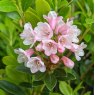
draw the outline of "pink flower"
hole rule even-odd
[[[64,48],[70,49],[71,47],[72,42],[71,41],[69,36],[67,35],[63,35],[59,37],[58,40],[58,44],[61,50],[62,48],[63,50],[64,52]]]
[[[28,69],[29,67],[32,73],[36,73],[38,71],[45,72],[46,70],[46,68],[43,61],[38,57],[31,57],[29,61],[28,60],[26,67],[27,65]]]
[[[64,30],[62,30],[65,25],[65,23],[61,18],[57,23],[54,31],[55,33],[56,34],[57,34],[62,31]]]
[[[53,53],[50,57],[51,62],[55,64],[58,63],[59,59],[60,58],[56,55],[54,54]]]
[[[48,14],[48,16],[44,15],[43,14],[44,19],[46,19],[53,30],[54,30],[56,25],[59,20],[63,18],[63,17],[60,16],[58,17],[56,12],[54,11],[50,11]]]
[[[43,44],[42,41],[41,43],[37,45],[36,50],[39,51],[43,51],[43,47],[42,49]]]
[[[70,38],[72,42],[77,43],[79,42],[79,39],[76,37],[80,35],[80,31],[77,27],[76,25],[72,25],[73,23],[73,21],[66,20],[68,21],[64,24],[62,26],[59,30],[59,32],[63,35],[69,35]]]
[[[68,58],[64,56],[63,55],[62,60],[65,66],[72,69],[74,66],[74,62]]]
[[[72,48],[70,50],[75,53],[75,56],[78,61],[82,60],[81,59],[80,55],[81,56],[84,56],[84,51],[82,50],[88,46],[82,42],[80,45],[74,44],[72,44]]]
[[[43,48],[45,52],[46,55],[49,56],[52,54],[56,54],[57,52],[57,45],[55,41],[51,40],[44,40],[43,43]]]
[[[23,31],[20,35],[21,39],[24,39],[23,43],[26,45],[32,45],[33,46],[36,41],[35,36],[35,34],[30,23],[26,23],[24,26],[24,30]]]
[[[23,49],[19,48],[18,50],[16,49],[13,51],[17,54],[19,54],[19,55],[17,59],[19,63],[24,63],[22,62],[27,63],[30,58],[30,56],[34,53],[33,49],[29,49],[24,51]]]
[[[40,22],[36,25],[38,25],[34,30],[36,33],[36,37],[37,41],[41,41],[44,40],[49,39],[53,36],[53,32],[48,23],[44,22],[45,23],[41,22]]]

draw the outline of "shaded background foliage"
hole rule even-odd
[[[94,7],[93,9],[94,4],[94,0],[0,0],[0,89],[0,95],[74,95],[93,95],[93,88],[94,80],[93,75],[94,67],[93,69],[94,61],[94,43],[94,39],[93,41],[94,35],[94,27],[93,29],[94,21],[94,17],[93,12],[94,14]],[[40,76],[36,76],[40,81],[33,81],[32,77],[29,76],[33,76],[28,69],[22,66],[19,66],[18,62],[16,61],[16,57],[17,57],[14,53],[14,49],[20,47],[24,47],[22,48],[27,49],[27,46],[22,45],[22,41],[19,36],[20,32],[22,32],[24,23],[27,22],[32,22],[30,23],[35,27],[38,21],[44,21],[42,17],[44,15],[42,14],[47,14],[50,10],[54,10],[58,12],[59,15],[63,16],[64,20],[68,19],[66,18],[74,19],[74,24],[78,26],[79,27],[81,31],[81,35],[79,36],[80,42],[83,41],[87,44],[87,48],[85,50],[85,55],[82,59],[81,61],[77,62],[74,57],[74,55],[69,52],[66,54],[75,62],[75,66],[73,70],[66,68],[65,67],[65,71],[69,72],[71,75],[68,75],[68,77],[63,79],[62,81],[57,83],[56,87],[51,91],[48,90],[47,87],[51,88],[52,88],[52,85],[45,87],[42,80],[41,82],[42,77]],[[61,75],[61,71],[60,70],[59,75],[59,76],[63,75],[63,72]],[[45,82],[49,84],[49,80]],[[33,85],[35,86],[33,88],[32,84]],[[75,92],[72,94],[70,93]],[[72,76],[73,73],[74,76]],[[66,82],[63,81],[67,80],[66,81]]]

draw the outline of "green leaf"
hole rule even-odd
[[[8,15],[7,16],[12,19],[17,20],[21,19],[20,18],[20,15],[16,12],[10,12],[6,14]]]
[[[91,95],[91,91],[89,91],[84,94],[85,95]]]
[[[28,68],[23,65],[19,65],[16,67],[16,71],[17,70],[24,73],[31,74],[32,74],[29,68]]]
[[[26,88],[32,88],[32,84],[27,82],[21,82],[19,85]]]
[[[1,89],[14,95],[25,95],[25,92],[18,86],[10,82],[4,80],[0,80],[0,87]]]
[[[48,95],[60,95],[62,94],[56,93],[51,93]]]
[[[24,12],[25,11],[30,7],[31,7],[33,0],[27,0],[29,1],[25,0],[21,0],[22,4],[22,8]]]
[[[92,18],[86,18],[85,22],[86,20],[86,24],[93,24],[94,23],[94,19]]]
[[[62,94],[67,95],[74,95],[72,94],[73,92],[73,91],[71,87],[70,88],[70,84],[69,86],[66,82],[62,81],[59,83],[59,88],[62,93]]]
[[[30,22],[34,28],[36,26],[39,21],[40,23],[40,18],[34,13],[32,12],[30,8],[25,12],[24,16],[25,18],[26,23],[27,22]]]
[[[52,74],[48,75],[50,74],[47,74],[44,79],[44,82],[47,88],[48,88],[51,92],[56,85],[57,83],[56,77]]]
[[[63,16],[63,17],[67,18],[71,16],[71,6],[69,4],[69,6],[61,8],[60,12],[59,10],[59,15]]]
[[[5,69],[0,69],[0,79],[1,81],[4,77],[5,73]]]
[[[80,82],[74,90],[74,94],[76,94],[80,89],[84,88],[82,85],[83,82],[81,82],[81,84]]]
[[[44,84],[44,82],[42,81],[34,81],[33,83],[33,87],[34,87]]]
[[[45,14],[47,14],[50,10],[50,6],[47,1],[43,0],[36,0],[36,10],[40,17],[41,17]]]
[[[18,65],[18,63],[16,59],[14,58],[16,57],[10,56],[5,56],[5,58],[4,56],[2,60],[5,65]]]
[[[65,81],[70,80],[75,80],[76,79],[75,75],[71,74],[72,73],[67,73],[67,74],[64,78],[63,80],[67,80]]]
[[[59,68],[55,70],[54,73],[57,79],[59,80],[63,80],[63,79],[66,75],[66,73],[64,69]]]
[[[38,72],[36,73],[35,73],[34,77],[35,81],[37,81],[41,80],[45,77],[46,73],[44,72]]]
[[[0,95],[6,95],[6,93],[2,90],[0,88]]]
[[[20,72],[15,69],[17,67],[13,65],[9,65],[11,66],[7,66],[6,69],[6,74],[8,77],[10,79],[14,82],[18,84],[19,83],[24,81],[25,82],[29,81],[28,80],[27,77],[28,75],[24,73]],[[18,80],[18,78],[19,78],[19,79]]]
[[[91,38],[91,36],[92,35],[89,34],[85,35],[84,39],[86,42],[90,42]]]
[[[17,10],[15,4],[14,6],[14,2],[11,0],[1,0],[0,3],[0,11],[3,12],[9,12],[16,11]]]
[[[69,4],[67,0],[64,0],[58,3],[58,9],[60,9],[60,8],[68,6]]]

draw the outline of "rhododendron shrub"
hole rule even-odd
[[[93,10],[93,6],[94,0],[0,0],[0,61],[0,95],[93,95],[93,69],[94,57],[93,50],[94,52],[93,43],[93,30],[94,32],[93,25],[93,17],[94,19]]]
[[[73,25],[73,20],[67,19],[67,21],[64,21],[63,17],[58,15],[55,11],[51,11],[47,14],[49,15],[43,15],[43,18],[47,20],[44,22],[38,22],[36,27],[33,29],[31,24],[29,22],[24,25],[24,29],[22,33],[20,35],[21,39],[23,39],[23,44],[29,46],[29,49],[25,50],[24,50],[20,48],[15,50],[15,53],[19,54],[18,58],[18,62],[20,63],[24,63],[26,67],[30,68],[31,72],[31,73],[35,73],[39,71],[42,72],[50,72],[57,68],[62,64],[64,64],[63,68],[65,66],[72,69],[73,68],[75,64],[65,53],[66,50],[70,51],[75,54],[75,57],[77,61],[80,61],[82,56],[84,56],[84,52],[83,49],[86,48],[87,45],[82,42],[80,45],[79,42],[78,36],[79,36],[81,32],[76,25]],[[55,66],[52,68],[53,64]]]

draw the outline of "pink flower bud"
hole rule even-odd
[[[72,69],[74,66],[74,62],[68,58],[64,56],[63,55],[62,60],[65,66]]]
[[[50,56],[50,58],[51,62],[55,64],[59,61],[59,57],[57,55],[53,54]]]

